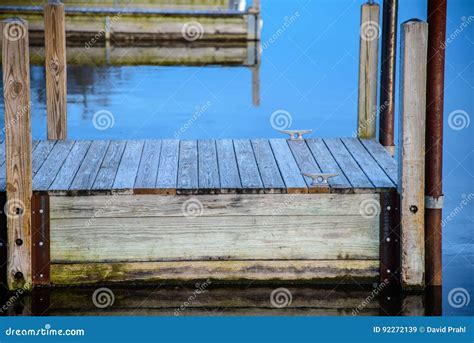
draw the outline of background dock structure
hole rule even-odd
[[[63,120],[49,120],[66,115],[64,106],[47,107],[56,115],[48,117],[48,132],[60,132],[61,139],[32,142],[30,125],[28,23],[18,18],[2,21],[3,32],[24,32],[14,39],[4,33],[2,48],[6,139],[0,150],[1,189],[6,193],[5,217],[8,235],[0,247],[7,259],[6,275],[9,288],[30,288],[34,285],[74,285],[128,282],[193,281],[208,278],[232,283],[236,281],[334,283],[400,282],[404,289],[422,288],[431,281],[425,279],[424,180],[425,166],[424,159],[426,82],[427,24],[417,19],[402,23],[401,61],[400,140],[398,165],[388,151],[376,140],[357,138],[302,139],[214,140],[68,141],[61,128]],[[47,97],[57,93],[62,100],[66,90],[62,82],[51,82]],[[334,174],[327,184],[306,176],[322,174]],[[359,93],[375,104],[376,91]],[[359,88],[367,89],[368,79]],[[53,44],[45,49],[59,49]]]

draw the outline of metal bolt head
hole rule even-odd
[[[21,246],[23,244],[23,240],[19,238],[17,239],[15,240],[17,241],[15,241],[18,246]]]
[[[41,240],[38,244],[40,245],[38,246],[43,246],[44,244],[43,240],[42,242]]]
[[[23,279],[23,273],[19,271],[17,272],[16,272],[14,276],[16,280],[17,279],[18,280]]]
[[[418,207],[415,205],[411,205],[410,208],[409,208],[412,213],[414,213],[414,214],[418,212]]]

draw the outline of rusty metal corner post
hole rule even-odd
[[[67,64],[66,59],[66,44],[65,17],[64,6],[61,2],[49,0],[44,7],[44,21],[45,55],[46,88],[47,100],[47,133],[48,139],[55,140],[63,140],[67,138],[67,93],[66,68]]]
[[[7,201],[5,207],[7,222],[7,284],[10,289],[20,289],[29,290],[32,286],[31,259],[31,209],[32,187],[32,159],[30,87],[28,31],[28,22],[18,18],[2,20],[2,52],[4,103],[5,120],[6,188]]]
[[[377,92],[378,70],[378,51],[379,29],[379,5],[371,1],[361,6],[360,29],[359,73],[358,86],[358,117],[357,132],[359,138],[370,139],[375,138],[376,134],[377,110]]]
[[[32,279],[34,285],[46,286],[50,285],[50,217],[49,194],[33,194],[31,212],[32,210]]]
[[[426,116],[426,183],[425,194],[427,198],[427,206],[425,218],[425,224],[426,236],[425,240],[426,254],[426,284],[433,286],[442,286],[442,209],[439,205],[443,196],[442,185],[443,135],[444,78],[445,64],[445,48],[447,0],[428,0],[428,22],[429,26],[428,47]],[[434,206],[430,204],[439,204]]]
[[[397,34],[398,6],[398,0],[384,0],[383,5],[381,61],[380,82],[379,117],[379,141],[389,152],[393,157],[395,153],[394,132],[395,100],[396,74],[396,56]]]
[[[399,172],[398,191],[400,195],[401,253],[401,284],[404,289],[420,288],[424,287],[425,255],[425,244],[424,223],[425,201],[424,193],[425,187],[425,130],[426,108],[426,67],[428,31],[428,24],[422,21],[414,19],[403,23],[401,28],[400,111],[399,160]]]

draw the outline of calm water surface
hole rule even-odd
[[[251,71],[244,67],[180,67],[128,66],[120,67],[68,66],[68,113],[69,137],[73,139],[120,139],[173,138],[197,112],[199,117],[191,126],[180,132],[180,138],[190,139],[205,138],[234,138],[281,137],[271,126],[270,115],[277,110],[284,110],[291,114],[291,129],[314,129],[313,137],[351,136],[355,130],[357,101],[359,7],[362,1],[342,0],[306,1],[262,0],[264,26],[262,34],[263,50],[261,64],[261,107],[252,106]],[[443,314],[474,314],[474,181],[474,146],[473,142],[474,122],[461,129],[448,121],[449,114],[457,111],[470,120],[474,113],[473,91],[474,83],[474,18],[474,3],[470,0],[451,0],[449,5],[447,34],[454,38],[447,45],[445,116],[444,187],[446,198],[444,213],[443,253],[444,275],[443,300]],[[39,66],[31,66],[33,133],[35,139],[46,138],[44,68]],[[399,23],[415,17],[426,19],[426,0],[400,0]],[[92,119],[95,112],[102,110],[110,111],[114,118],[114,126],[104,131],[95,129]],[[448,302],[449,292],[458,287],[464,288],[470,297],[469,304],[458,308]],[[280,34],[276,33],[292,15],[297,18]],[[460,31],[463,21],[469,24]],[[275,38],[271,44],[270,38],[276,34]]]

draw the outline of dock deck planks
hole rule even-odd
[[[397,178],[397,163],[378,142],[353,138],[332,138],[328,139],[309,139],[305,141],[290,141],[283,139],[249,139],[198,140],[92,141],[33,141],[33,191],[45,191],[56,194],[72,194],[107,193],[126,190],[137,193],[169,194],[250,193],[309,193],[320,192],[310,187],[310,182],[301,175],[301,171],[310,172],[339,173],[337,177],[330,179],[330,193],[373,193],[395,189]],[[0,141],[0,191],[5,191],[5,143]]]

